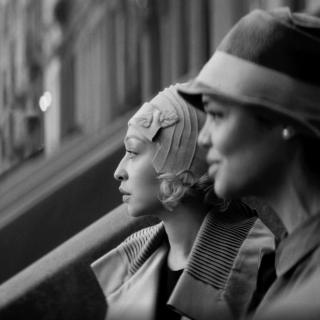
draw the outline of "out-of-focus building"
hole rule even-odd
[[[1,49],[0,62],[0,168],[0,174],[10,169],[19,163],[41,152],[43,144],[41,120],[41,115],[38,105],[38,98],[42,91],[43,79],[42,32],[40,16],[41,12],[41,1],[33,0],[2,0],[0,3],[0,45]]]
[[[161,89],[185,75],[191,70],[195,71],[205,61],[209,54],[206,28],[208,27],[208,1],[164,1],[130,0],[106,1],[96,0],[84,1],[61,0],[46,2],[45,27],[47,34],[44,40],[46,51],[46,63],[44,67],[44,89],[53,97],[52,104],[45,113],[44,118],[45,123],[44,132],[46,153],[49,154],[59,147],[65,138],[75,135],[88,135],[103,131],[115,121]]]
[[[117,186],[113,179],[113,171],[123,152],[122,142],[128,118],[139,105],[163,88],[178,81],[184,81],[195,75],[210,56],[223,36],[240,17],[255,8],[271,9],[285,4],[295,10],[310,10],[317,5],[317,1],[306,0],[106,0],[0,0],[0,246],[1,252],[6,252],[0,275],[0,283],[104,214],[120,203]]]

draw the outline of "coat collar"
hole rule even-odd
[[[245,311],[255,288],[257,272],[261,258],[262,251],[266,249],[273,249],[274,243],[271,233],[256,216],[246,213],[246,207],[233,207],[232,210],[237,210],[239,214],[226,212],[222,215],[208,213],[203,222],[192,248],[189,261],[177,283],[167,303],[183,315],[191,319],[204,320],[217,317],[221,319],[239,318]],[[162,223],[139,231],[131,236],[119,246],[120,255],[126,257],[127,265],[126,269],[129,273],[128,277],[134,277],[141,269],[145,263],[154,252],[167,241],[164,225]]]
[[[208,214],[204,221],[194,244],[188,264],[178,282],[168,302],[174,308],[182,314],[192,319],[204,320],[216,317],[220,319],[231,319],[240,314],[244,313],[246,305],[251,297],[253,288],[255,284],[255,276],[252,275],[258,268],[258,252],[253,250],[257,247],[253,240],[258,236],[259,231],[252,232],[252,227],[257,221],[256,217],[251,217],[240,221],[228,223],[226,219],[222,220],[213,214]],[[258,219],[258,223],[262,229],[262,223]],[[239,295],[233,290],[239,289]],[[246,240],[246,246],[243,245]]]
[[[291,269],[296,265],[307,255],[320,245],[320,235],[319,231],[320,225],[320,212],[306,221],[291,234],[281,242],[277,250],[276,257],[276,267],[277,277],[281,276]]]

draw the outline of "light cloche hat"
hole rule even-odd
[[[166,173],[177,174],[187,171],[191,172],[195,178],[199,178],[207,172],[207,164],[205,160],[206,151],[197,145],[197,141],[198,135],[205,121],[205,116],[204,112],[193,107],[180,96],[177,91],[177,85],[172,85],[157,94],[151,101],[144,103],[128,122],[128,127],[132,126],[136,129],[148,140],[156,144],[156,151],[152,161],[153,166],[158,174]]]

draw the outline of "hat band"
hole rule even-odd
[[[254,103],[270,106],[276,111],[293,113],[297,113],[306,118],[315,118],[320,119],[320,88],[300,81],[285,74],[256,64],[240,58],[221,51],[216,51],[215,53],[203,68],[195,80],[211,88],[218,93],[220,92],[243,102]]]

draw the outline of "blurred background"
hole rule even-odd
[[[289,6],[292,10],[316,12],[320,4],[318,0],[298,0],[294,1],[258,0],[0,0],[0,199],[0,245],[1,259],[0,282],[4,281],[120,204],[118,185],[113,178],[113,171],[124,151],[122,144],[128,118],[142,102],[148,100],[161,89],[178,81],[184,81],[194,76],[208,59],[223,36],[241,16],[256,8],[270,9],[281,6]]]

